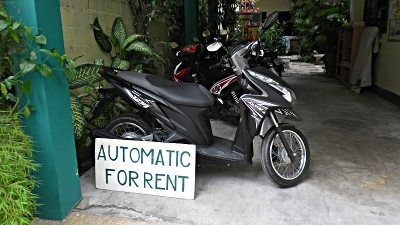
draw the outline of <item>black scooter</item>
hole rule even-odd
[[[296,185],[305,177],[310,164],[310,150],[306,139],[302,133],[292,125],[282,122],[286,116],[299,119],[298,115],[291,109],[296,101],[296,95],[285,81],[264,67],[249,68],[246,55],[259,50],[261,43],[255,41],[234,49],[222,58],[221,62],[214,66],[229,67],[235,72],[239,83],[246,93],[240,97],[239,102],[241,119],[233,141],[213,136],[209,118],[209,111],[214,102],[214,98],[206,88],[196,83],[178,83],[163,79],[155,75],[116,70],[111,68],[105,68],[99,73],[114,87],[109,89],[103,89],[104,98],[94,110],[94,117],[98,116],[103,108],[116,97],[120,97],[130,104],[138,106],[143,109],[140,114],[124,114],[111,119],[104,129],[92,131],[93,137],[130,139],[136,140],[196,144],[197,157],[198,163],[220,163],[234,165],[251,165],[253,156],[253,140],[256,135],[262,136],[261,161],[263,169],[272,181],[281,187],[288,187]],[[264,23],[262,33],[266,31],[278,14],[272,13]]]

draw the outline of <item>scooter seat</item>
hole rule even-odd
[[[176,82],[164,79],[156,75],[134,72],[126,71],[122,71],[117,74],[117,76],[133,84],[146,89],[175,104],[180,105],[192,106],[201,107],[211,107],[214,103],[214,98],[210,92],[206,88],[201,85],[193,83],[176,83]]]

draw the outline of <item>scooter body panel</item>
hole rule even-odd
[[[210,107],[214,104],[212,100],[208,104],[200,103],[205,106],[195,106],[175,104],[156,93],[157,87],[153,86],[150,90],[135,85],[124,80],[113,74],[106,75],[103,75],[108,81],[112,83],[116,90],[112,92],[118,91],[120,96],[129,104],[140,107],[147,113],[161,121],[166,131],[169,131],[168,135],[174,135],[173,141],[177,142],[178,141],[176,137],[182,137],[182,142],[200,145],[208,145],[212,144],[212,131],[209,116]],[[199,91],[194,89],[202,88],[197,84],[192,84],[188,90]],[[198,93],[205,93],[211,95],[206,98],[212,98],[211,94],[202,86],[203,90]],[[173,81],[164,80],[166,83],[171,82],[172,86],[181,86]],[[188,93],[182,93],[183,96],[191,94]],[[152,77],[157,75],[148,75]],[[163,78],[154,78],[158,80]],[[183,103],[188,100],[182,100]],[[135,76],[133,72],[131,76]]]

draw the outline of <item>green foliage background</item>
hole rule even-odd
[[[304,61],[311,61],[314,50],[320,53],[329,53],[336,52],[339,29],[342,24],[347,22],[348,12],[347,0],[316,0],[312,1],[306,0],[291,0],[293,4],[292,12],[293,11],[291,20],[294,25],[293,29],[295,34],[300,40],[299,42],[300,46],[300,55]]]
[[[264,33],[262,37],[261,36],[262,41],[265,41],[267,50],[268,49],[277,49],[279,55],[284,55],[286,52],[286,44],[287,44],[283,38],[284,34],[284,31],[286,24],[285,22],[281,22],[277,21],[273,26]],[[261,30],[261,28],[258,29]]]

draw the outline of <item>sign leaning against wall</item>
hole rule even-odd
[[[113,139],[97,138],[95,145],[95,166],[96,188],[103,189],[154,195],[188,199],[194,199],[195,181],[196,153],[196,145],[168,143],[140,141],[122,140]]]

